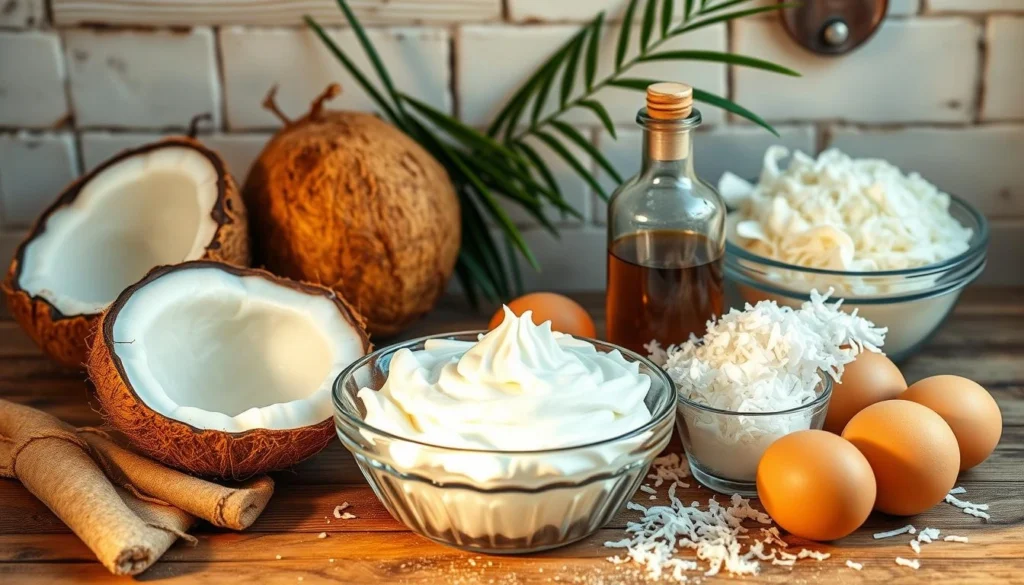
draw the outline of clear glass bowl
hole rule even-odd
[[[333,394],[336,428],[341,442],[353,455],[367,481],[389,512],[412,530],[432,540],[471,551],[491,553],[527,553],[558,547],[587,537],[605,525],[638,488],[654,458],[666,447],[671,435],[675,388],[666,373],[644,357],[611,344],[588,339],[600,352],[619,350],[626,360],[640,363],[639,370],[652,378],[645,402],[653,417],[648,423],[626,434],[591,444],[539,451],[493,451],[449,448],[401,438],[364,423],[366,410],[356,394],[364,386],[379,391],[388,376],[391,359],[399,349],[420,350],[430,338],[475,341],[481,332],[463,332],[422,338],[380,349],[351,364],[336,380]]]
[[[677,407],[677,425],[693,476],[702,484],[721,493],[731,495],[735,493],[745,496],[756,496],[756,470],[762,455],[771,443],[787,434],[801,430],[822,429],[833,386],[831,377],[822,371],[814,400],[798,407],[776,412],[737,412],[722,410],[692,401],[680,394]]]
[[[942,262],[911,269],[873,272],[848,272],[810,268],[784,263],[751,253],[735,243],[734,228],[738,217],[731,215],[727,221],[727,239],[725,265],[726,278],[745,302],[754,303],[764,300],[774,300],[780,305],[797,308],[808,299],[810,290],[815,289],[823,293],[831,287],[835,289],[834,298],[845,298],[843,307],[848,310],[858,309],[860,315],[889,330],[884,348],[887,355],[896,362],[913,354],[941,325],[954,307],[963,289],[977,278],[985,268],[989,229],[987,220],[982,214],[964,200],[951,195],[950,215],[973,232],[968,249],[960,255]]]

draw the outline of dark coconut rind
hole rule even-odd
[[[171,137],[154,143],[121,152],[88,174],[70,184],[56,201],[43,212],[28,235],[19,246],[0,287],[4,294],[9,311],[18,323],[47,356],[65,366],[80,369],[84,367],[99,314],[65,316],[44,298],[32,295],[21,288],[19,284],[25,251],[29,242],[45,232],[47,220],[56,210],[73,202],[83,187],[98,174],[120,160],[161,148],[182,146],[195,149],[208,158],[218,172],[218,197],[210,215],[219,225],[202,258],[245,266],[250,265],[251,259],[249,246],[247,214],[236,183],[227,170],[221,156],[189,137]]]
[[[427,151],[395,127],[369,114],[321,110],[316,105],[312,113],[285,126],[266,146],[250,172],[242,192],[249,210],[255,264],[290,278],[322,284],[339,292],[366,317],[370,333],[376,336],[393,336],[434,307],[454,270],[460,246],[461,228],[459,201],[446,171]]]
[[[315,454],[324,448],[334,436],[333,417],[306,427],[283,430],[257,429],[236,433],[196,428],[153,411],[141,400],[128,380],[121,361],[114,351],[113,324],[128,298],[141,288],[168,273],[197,268],[214,268],[240,276],[257,276],[302,292],[332,299],[343,317],[360,333],[365,353],[370,351],[371,345],[362,318],[340,297],[325,287],[297,282],[275,276],[263,270],[240,268],[215,262],[195,261],[172,266],[156,268],[138,283],[126,289],[102,316],[98,336],[89,356],[88,371],[105,419],[125,435],[138,450],[168,465],[200,475],[238,480],[289,467]]]

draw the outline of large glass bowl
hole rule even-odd
[[[756,477],[757,467],[764,452],[771,444],[786,434],[803,430],[822,428],[833,389],[832,377],[821,371],[814,399],[797,407],[775,412],[739,412],[718,409],[689,399],[680,393],[678,399],[677,425],[693,476],[702,484],[718,492],[729,495],[736,493],[746,496],[756,496]]]
[[[431,338],[476,341],[480,332],[464,332],[422,338],[377,350],[350,365],[337,379],[333,392],[336,428],[341,442],[351,452],[369,484],[391,514],[414,531],[434,541],[472,551],[492,553],[526,553],[558,547],[589,536],[606,524],[638,488],[655,456],[666,447],[671,435],[676,392],[667,374],[643,356],[607,343],[587,339],[601,352],[619,351],[626,360],[639,363],[639,370],[652,379],[645,402],[652,415],[651,421],[628,433],[591,444],[539,451],[494,451],[452,448],[419,442],[394,435],[366,424],[366,411],[357,394],[362,387],[379,390],[387,378],[392,357],[400,350],[421,350]]]
[[[727,240],[725,262],[725,276],[745,302],[754,303],[764,300],[775,300],[778,304],[796,308],[809,299],[809,293],[813,288],[824,294],[830,287],[835,289],[833,299],[844,298],[843,307],[849,311],[857,309],[860,315],[889,330],[884,347],[886,354],[895,361],[903,360],[913,354],[941,325],[954,307],[963,289],[977,278],[985,268],[989,229],[987,220],[980,212],[962,199],[952,196],[949,211],[953,218],[973,232],[968,249],[960,255],[941,262],[912,269],[871,272],[849,272],[810,268],[785,263],[751,253],[735,242],[735,225],[739,217],[732,213],[727,221]]]

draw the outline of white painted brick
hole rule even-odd
[[[344,93],[329,104],[331,108],[376,111],[375,105],[311,31],[296,29],[275,29],[253,30],[232,28],[221,30],[220,36],[224,73],[228,126],[233,129],[259,129],[279,127],[279,121],[262,107],[263,98],[272,86],[278,85],[277,103],[288,116],[298,117],[308,111],[310,102],[332,82],[340,82]],[[449,85],[449,38],[447,32],[440,29],[418,28],[410,29],[369,30],[368,34],[399,89],[445,112],[451,112]],[[333,30],[330,34],[345,53],[370,79],[376,81],[376,77],[353,32]]]
[[[992,17],[989,22],[987,32],[988,53],[986,62],[984,98],[981,111],[983,120],[1016,119],[1024,119],[1024,41],[1024,18],[1004,17]]]
[[[854,52],[841,57],[816,56],[795,44],[776,22],[764,20],[741,21],[735,25],[734,44],[738,53],[752,55],[788,66],[803,74],[800,79],[746,68],[735,68],[734,99],[767,119],[774,120],[841,119],[862,122],[899,122],[922,121],[953,122],[970,120],[976,88],[978,25],[967,18],[934,18],[930,19],[891,19],[886,21],[872,39]]]
[[[566,25],[527,27],[501,26],[469,26],[461,29],[457,50],[458,86],[461,115],[467,123],[486,126],[507,102],[513,94],[553,52],[578,30],[578,26]],[[726,90],[725,68],[719,64],[701,63],[654,62],[639,64],[629,69],[624,77],[680,80],[722,96]],[[621,124],[631,124],[644,101],[643,93],[609,86],[599,91],[594,98],[604,104],[615,122]],[[699,49],[706,50],[725,50],[725,26],[711,26],[666,42],[659,50]],[[619,27],[606,28],[597,74],[598,81],[613,71],[615,44]],[[601,123],[587,110],[573,110],[564,117],[566,121],[596,125]],[[720,123],[724,118],[719,110],[705,107],[702,111],[706,123]],[[549,97],[548,111],[552,111],[557,101],[557,84]],[[632,35],[634,51],[638,33]]]
[[[536,271],[517,254],[526,290],[578,291],[601,290],[605,289],[606,257],[606,231],[596,227],[563,229],[557,238],[543,230],[532,230],[524,232],[524,237],[541,266],[541,271]]]
[[[218,152],[224,159],[229,171],[236,179],[240,186],[243,184],[249,169],[270,137],[270,134],[219,134],[199,135],[198,139],[208,147]],[[81,137],[81,144],[84,165],[87,172],[124,150],[160,140],[166,135],[155,133],[134,133],[84,132]]]
[[[193,117],[199,114],[212,113],[216,127],[220,125],[219,91],[215,61],[213,33],[208,29],[194,29],[188,32],[158,31],[108,31],[79,29],[64,32],[68,58],[72,96],[79,128],[107,127],[126,128],[186,128]]]
[[[77,175],[72,134],[67,133],[53,134],[33,134],[21,133],[0,135],[0,218],[3,226],[27,227],[34,221],[41,211],[59,196],[62,191]]]
[[[928,0],[927,4],[928,8],[928,12],[1019,12],[1024,11],[1024,3],[1020,0]]]
[[[303,25],[303,15],[311,15],[323,24],[344,24],[348,22],[334,0],[291,0],[274,2],[235,0],[218,0],[203,2],[184,2],[180,0],[151,0],[127,2],[123,0],[51,0],[55,22],[60,26],[100,22],[112,24],[179,26],[240,24],[267,26]],[[502,0],[347,0],[362,25],[474,22],[502,19]]]
[[[785,126],[776,128],[780,134],[779,139],[759,127],[747,126],[727,126],[711,130],[698,132],[693,136],[694,145],[695,169],[699,177],[716,186],[721,174],[727,170],[744,177],[755,179],[759,176],[765,151],[770,145],[779,144],[813,154],[815,147],[815,130],[808,126]],[[599,147],[625,179],[640,171],[642,148],[642,132],[638,129],[618,129],[618,140],[614,140],[603,130],[599,135]],[[594,220],[602,224],[606,218],[607,204],[599,199],[594,203]],[[610,192],[618,185],[605,173],[601,173],[601,182]]]
[[[629,0],[508,0],[509,16],[511,21],[530,23],[541,21],[574,21],[578,22],[591,20],[601,11],[605,11],[607,21],[621,20]],[[674,12],[674,21],[678,21],[682,13],[683,0],[677,0]],[[634,18],[639,19],[646,3],[641,2],[638,6]],[[660,23],[660,11],[657,22]]]
[[[1021,153],[1024,153],[1024,126],[1002,125],[987,125],[978,127],[951,129],[914,128],[892,131],[869,131],[847,128],[833,128],[831,144],[854,156],[883,158],[900,167],[905,172],[917,172],[942,189],[971,201],[984,212],[992,216],[1024,216],[1024,177]]]
[[[54,33],[34,31],[20,32],[0,31],[0,126],[46,128],[60,124],[69,115],[64,83],[64,68],[60,50],[59,38]]]
[[[45,9],[43,0],[5,0],[0,6],[0,27],[7,28],[22,28],[38,26],[45,21]]]
[[[984,285],[1024,285],[1024,265],[1021,261],[1021,251],[1024,247],[1024,221],[1016,220],[995,220],[990,223],[990,237],[986,268],[977,283]]]

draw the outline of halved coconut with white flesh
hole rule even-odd
[[[332,383],[346,366],[371,349],[362,318],[330,289],[277,277],[263,270],[238,268],[215,262],[197,261],[156,269],[120,295],[103,316],[89,359],[88,371],[106,419],[126,435],[143,452],[170,465],[199,474],[239,479],[289,466],[320,451],[333,437]]]
[[[19,246],[2,285],[10,312],[36,343],[51,357],[66,366],[83,367],[88,351],[88,343],[100,313],[129,285],[136,282],[155,266],[205,258],[248,266],[250,258],[246,212],[236,185],[220,156],[188,137],[175,137],[123,152],[75,182],[42,214],[24,242]]]

